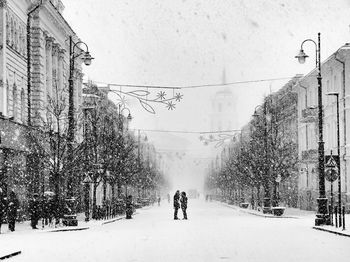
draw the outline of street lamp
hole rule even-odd
[[[90,186],[92,182],[90,175],[87,172],[83,181],[84,187],[84,197],[85,215],[85,222],[88,222],[90,218]]]
[[[333,93],[327,93],[327,95],[336,97],[337,111],[337,147],[338,159],[337,163],[338,167],[338,201],[339,219],[339,225],[341,228],[342,223],[341,214],[340,216],[341,204],[341,178],[340,173],[341,175],[340,160],[340,137],[339,118],[339,93],[335,92]]]
[[[128,112],[128,114],[126,118],[127,122],[127,128],[129,124],[129,123],[133,118],[132,116],[129,108],[125,107],[125,105],[119,104],[118,107],[118,115],[119,121],[122,116],[124,117],[123,112],[126,111]]]
[[[304,43],[309,42],[314,43],[316,50],[316,67],[318,72],[317,76],[318,86],[318,125],[319,131],[318,154],[318,158],[319,180],[319,197],[317,200],[318,205],[318,209],[315,221],[315,225],[319,225],[330,224],[330,220],[328,212],[328,199],[326,198],[325,189],[324,151],[323,132],[323,117],[322,94],[322,83],[321,68],[320,45],[320,33],[318,33],[318,40],[317,44],[313,39],[307,39],[302,42],[301,47],[299,54],[295,56],[301,64],[305,62],[305,60],[308,56],[304,53],[303,48]]]
[[[83,94],[84,98],[84,101],[82,109],[84,113],[84,126],[83,131],[85,147],[84,153],[85,155],[85,162],[84,169],[85,167],[87,171],[88,169],[88,159],[87,154],[88,154],[87,150],[88,146],[88,125],[87,121],[88,117],[88,111],[91,110],[95,110],[97,106],[97,101],[101,98],[97,95],[93,94]],[[85,222],[88,222],[90,219],[90,191],[92,182],[93,182],[91,178],[91,173],[86,173],[83,182],[82,180],[84,187],[84,196],[85,218]]]
[[[69,78],[69,97],[68,120],[68,134],[67,138],[68,146],[68,151],[70,162],[73,158],[73,151],[74,131],[75,127],[74,118],[74,82],[73,77],[74,79],[75,60],[80,56],[83,60],[85,65],[91,65],[92,58],[89,52],[87,44],[81,41],[74,43],[71,35],[69,38],[70,42],[69,63],[70,63]],[[68,173],[68,193],[69,197],[73,197],[73,185],[71,167]],[[81,44],[86,46],[86,51],[82,50],[78,45],[82,45]],[[77,46],[79,48],[78,52],[74,52]]]

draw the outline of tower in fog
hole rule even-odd
[[[229,130],[238,129],[238,117],[236,105],[236,98],[230,88],[224,86],[219,89],[216,93],[212,99],[211,104],[212,109],[211,118],[211,127],[210,127],[212,131],[222,131]],[[222,76],[222,83],[226,85],[226,72],[224,68]]]

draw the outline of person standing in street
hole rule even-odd
[[[133,208],[132,203],[132,195],[129,195],[126,200],[126,219],[132,219]]]
[[[1,232],[1,227],[2,223],[7,211],[7,200],[5,195],[1,187],[0,189],[0,234]]]
[[[32,198],[29,203],[29,210],[31,218],[31,225],[32,229],[38,229],[37,227],[38,221],[40,217],[41,211],[39,197],[40,196],[36,193],[34,193]]]
[[[187,204],[188,200],[185,192],[182,192],[181,195],[180,204],[181,202],[181,207],[183,214],[183,219],[187,220]]]
[[[177,190],[173,198],[174,212],[174,220],[178,220],[178,210],[180,207],[179,198],[180,200],[180,192],[181,191]]]
[[[8,219],[8,225],[9,229],[11,232],[15,231],[15,224],[17,216],[17,211],[19,207],[19,202],[16,195],[14,191],[12,190],[10,193],[8,201],[7,215]]]

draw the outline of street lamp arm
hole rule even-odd
[[[83,54],[83,52],[88,53],[89,51],[88,47],[86,43],[82,41],[80,41],[76,43],[75,42],[72,48],[72,52],[71,56],[72,54],[72,59],[74,59],[78,57],[82,54]],[[86,51],[84,51],[80,53],[75,56],[74,55],[74,51],[77,46],[79,45],[81,44],[85,45],[86,49]]]
[[[318,50],[317,43],[312,39],[308,39],[304,40],[301,44],[301,50],[303,50],[303,47],[304,43],[309,42],[313,42],[315,46],[317,52]]]
[[[261,105],[257,105],[254,110],[255,112],[260,106],[261,108]]]

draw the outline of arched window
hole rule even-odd
[[[11,29],[10,42],[10,46],[13,46],[14,42],[14,30],[15,32],[14,27],[14,22],[12,16],[11,19]]]
[[[13,84],[12,97],[12,111],[13,113],[12,115],[16,121],[17,118],[17,109],[16,111],[17,105],[17,88],[16,83]]]
[[[25,93],[23,88],[22,87],[21,94],[21,106],[20,104],[21,108],[21,120],[24,125],[25,122],[25,107],[26,109],[25,104]]]
[[[19,46],[18,50],[21,55],[23,52],[23,41],[22,43],[23,35],[23,31],[21,26],[19,26],[19,35],[18,40],[19,38],[18,46]]]
[[[22,45],[23,51],[22,49],[23,55],[26,55],[26,33],[24,27],[22,27]]]
[[[17,50],[18,50],[18,33],[17,24],[15,20],[14,25],[14,49]]]
[[[10,39],[10,29],[11,31],[10,27],[10,23],[9,18],[7,12],[6,14],[6,43],[9,43]]]
[[[10,87],[7,79],[6,81],[6,90],[7,102],[6,100],[7,104],[7,116],[11,115],[10,114],[10,108],[11,110],[10,105]]]

